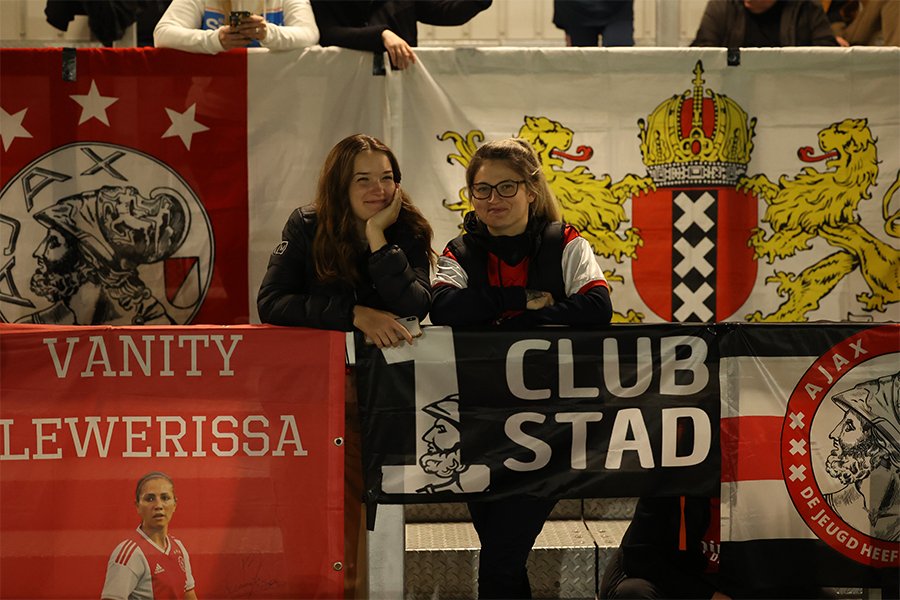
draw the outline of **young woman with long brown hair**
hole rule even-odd
[[[330,152],[322,169],[313,206],[295,209],[283,230],[282,240],[271,256],[258,296],[258,310],[261,321],[269,324],[347,331],[359,329],[379,347],[399,345],[404,339],[412,344],[411,334],[394,318],[412,316],[424,319],[430,307],[431,293],[429,278],[432,228],[400,187],[401,174],[395,155],[381,141],[366,135],[356,134],[342,140]]]
[[[414,342],[409,331],[394,318],[414,316],[424,320],[431,303],[430,277],[432,228],[400,187],[401,173],[395,155],[380,140],[358,133],[342,140],[330,152],[321,171],[314,205],[294,210],[283,230],[281,243],[273,251],[258,296],[258,311],[262,323],[346,331],[360,330],[380,348]],[[363,486],[358,409],[354,374],[348,370],[345,409],[345,537],[345,598],[365,597],[365,550],[362,506]]]

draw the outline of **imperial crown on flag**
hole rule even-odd
[[[693,88],[660,104],[645,121],[639,120],[642,158],[657,189],[633,200],[633,221],[645,238],[633,266],[634,283],[640,296],[659,317],[671,321],[703,322],[724,320],[733,314],[748,298],[755,282],[756,264],[746,243],[757,224],[757,202],[753,194],[736,190],[739,178],[744,174],[753,148],[752,139],[756,122],[734,100],[707,89],[705,99],[702,62],[697,61]]]

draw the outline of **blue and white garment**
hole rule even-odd
[[[225,51],[218,36],[218,30],[229,22],[227,12],[231,10],[246,10],[248,4],[254,4],[252,13],[264,15],[267,22],[266,38],[254,43],[250,47],[262,47],[271,50],[286,50],[311,46],[318,43],[319,33],[309,0],[260,0],[250,3],[245,2],[213,0],[173,0],[154,30],[154,42],[157,47],[168,47],[190,52],[213,54]]]
[[[221,8],[217,8],[209,6],[205,6],[201,29],[208,30],[218,30],[219,28],[228,24],[228,17]],[[265,18],[268,23],[280,26],[284,26],[284,14],[283,5],[276,8],[265,8]],[[247,47],[261,47],[260,43],[255,40]]]

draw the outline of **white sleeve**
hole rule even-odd
[[[309,0],[283,0],[283,16],[284,22],[283,26],[267,23],[267,33],[265,39],[260,40],[260,46],[272,50],[287,50],[312,46],[319,42],[319,33],[312,8]]]
[[[441,255],[438,259],[434,278],[432,282],[433,287],[441,284],[450,285],[459,289],[466,289],[468,286],[468,278],[467,274],[460,264],[453,258]]]
[[[119,559],[123,549],[127,545],[133,545],[134,541],[126,540],[118,545],[111,554],[109,561],[104,585],[101,598],[105,600],[127,600],[132,593],[137,588],[143,569],[143,554],[139,547],[135,549],[125,565]]]
[[[218,29],[205,30],[201,29],[205,11],[204,0],[173,0],[154,29],[154,46],[162,48],[172,48],[194,53],[216,54],[225,50],[218,38]]]
[[[590,284],[601,282],[606,285],[605,277],[602,270],[598,264],[590,244],[585,238],[578,236],[568,242],[563,250],[562,265],[566,297],[570,297],[583,289]]]
[[[184,558],[185,562],[186,581],[185,586],[185,592],[192,590],[195,586],[195,582],[192,574],[192,570],[189,555],[185,547],[180,540],[173,538],[173,539],[179,546]]]

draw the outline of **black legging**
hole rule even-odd
[[[557,501],[542,499],[525,499],[467,503],[473,523],[481,541],[478,578],[478,596],[480,600],[495,599],[528,599],[532,597],[526,566],[527,557],[546,520]]]

